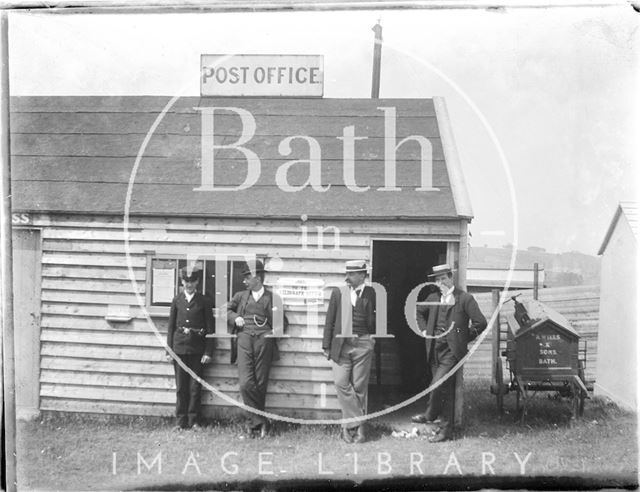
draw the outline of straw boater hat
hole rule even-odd
[[[200,266],[196,264],[196,265],[187,266],[180,268],[180,278],[186,281],[193,282],[199,280],[202,273],[202,270]]]
[[[441,265],[437,265],[432,268],[432,273],[428,275],[428,278],[433,278],[440,275],[452,273],[455,271],[449,264],[443,264]]]
[[[256,260],[255,263],[255,268],[252,268],[250,264],[249,263],[245,263],[242,273],[243,277],[244,276],[248,274],[255,275],[258,273],[265,273],[266,271],[263,262],[260,260]]]
[[[367,266],[366,261],[362,260],[351,260],[346,262],[345,267],[345,273],[358,272],[367,272]]]

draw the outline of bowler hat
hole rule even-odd
[[[263,273],[266,272],[263,262],[260,260],[255,260],[255,266],[256,267],[252,268],[250,263],[245,263],[242,271],[242,275],[244,276],[249,274],[251,275],[255,275],[259,273]]]
[[[437,276],[440,275],[453,273],[454,271],[450,265],[448,264],[440,264],[442,265],[437,265],[432,268],[432,273],[428,275],[428,278],[432,278]]]
[[[345,263],[345,273],[358,272],[367,272],[367,263],[363,260],[350,260]]]
[[[196,265],[187,266],[180,268],[180,279],[191,282],[199,280],[202,273],[202,270],[200,266],[196,264]]]

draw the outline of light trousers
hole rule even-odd
[[[367,413],[367,402],[370,371],[375,344],[375,340],[370,334],[359,337],[351,338],[345,338],[338,361],[332,363],[333,376],[338,399],[342,412],[343,419],[361,417]],[[364,423],[360,421],[343,424],[344,428],[354,428]]]

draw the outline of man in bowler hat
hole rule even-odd
[[[228,305],[228,323],[237,335],[237,361],[240,392],[244,405],[264,411],[270,370],[273,361],[279,360],[279,353],[275,337],[271,337],[274,321],[274,310],[283,305],[277,296],[264,286],[265,272],[264,265],[260,260],[256,260],[254,269],[247,264],[242,272],[243,280],[247,290],[236,293]],[[270,423],[265,417],[249,412],[247,416],[249,433],[253,436],[258,434],[261,439],[269,434]],[[286,328],[287,320],[283,312],[282,319]]]
[[[213,338],[206,338],[206,335],[214,333],[214,321],[211,302],[197,290],[198,284],[201,279],[201,270],[197,265],[192,267],[185,267],[180,270],[180,276],[183,289],[172,301],[168,325],[167,344],[181,361],[199,377],[203,376],[203,365],[210,362],[213,349]],[[200,410],[201,384],[195,379],[174,360],[177,399],[176,408],[176,429],[199,428]],[[171,360],[171,355],[167,353],[167,358]]]
[[[366,261],[357,260],[346,262],[345,272],[346,282],[349,287],[349,297],[343,298],[340,289],[334,288],[331,295],[325,322],[322,347],[325,355],[332,363],[334,381],[343,419],[366,416],[369,378],[374,346],[376,298],[374,289],[364,284],[367,273]],[[360,443],[366,441],[365,422],[351,422],[342,425],[342,438],[349,443]],[[343,332],[342,321],[342,302],[350,303],[353,337],[338,337]]]
[[[436,293],[430,295],[426,301],[439,304],[419,308],[417,320],[419,327],[427,336],[426,340],[427,358],[433,376],[431,384],[441,380],[467,353],[467,344],[477,337],[488,325],[473,296],[455,286],[453,278],[453,269],[447,264],[433,266],[433,272],[428,277],[433,278],[440,290],[440,294]],[[430,393],[426,413],[413,416],[411,420],[417,423],[434,424],[439,423],[439,427],[435,434],[429,438],[429,442],[439,442],[451,439],[454,414],[455,384],[455,372],[442,384]]]

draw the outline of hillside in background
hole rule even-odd
[[[545,248],[530,247],[525,250],[518,250],[515,268],[527,268],[531,269],[536,261],[545,271],[545,286],[552,287],[578,285],[594,285],[600,283],[600,257],[588,255],[575,251],[557,254],[546,252]],[[469,268],[501,268],[508,269],[511,257],[511,245],[506,245],[502,248],[496,248],[469,246]]]

